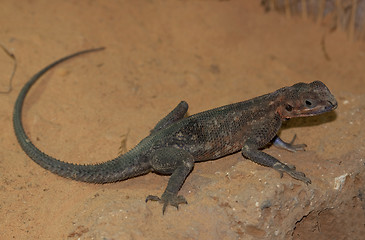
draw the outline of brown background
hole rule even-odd
[[[365,43],[351,41],[343,31],[329,32],[327,27],[301,18],[289,18],[274,12],[266,13],[257,1],[167,1],[149,0],[127,1],[55,1],[29,0],[25,1],[1,1],[0,14],[0,41],[15,54],[18,64],[11,94],[0,94],[0,239],[164,239],[314,239],[359,239],[364,229],[364,191]],[[311,178],[313,183],[308,187],[285,175],[281,180],[276,172],[243,159],[240,153],[216,161],[197,164],[180,192],[185,195],[189,203],[180,207],[179,212],[170,206],[162,217],[160,204],[143,202],[148,194],[161,195],[169,178],[151,174],[115,184],[97,185],[77,182],[61,178],[42,169],[24,154],[17,142],[12,129],[12,109],[19,90],[32,75],[51,62],[70,53],[104,45],[105,51],[82,56],[63,64],[46,74],[28,95],[23,114],[25,128],[36,145],[50,155],[66,161],[82,164],[102,162],[117,156],[123,136],[127,134],[126,142],[128,150],[145,137],[158,121],[182,99],[190,104],[189,114],[248,99],[299,82],[324,81],[337,98],[339,106],[336,112],[303,120],[291,121],[281,132],[282,138],[289,141],[296,132],[298,142],[308,144],[307,151],[293,154],[271,147],[265,151],[285,162],[293,164]],[[12,60],[1,50],[0,55],[0,88],[6,90],[12,67]],[[346,175],[344,187],[334,190],[335,178]]]

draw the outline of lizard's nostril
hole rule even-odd
[[[333,108],[337,108],[337,104],[338,105],[336,100],[331,100],[333,101],[328,101],[332,107]]]

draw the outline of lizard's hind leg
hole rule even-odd
[[[194,159],[192,155],[185,150],[172,147],[166,147],[157,150],[152,154],[151,159],[151,165],[154,172],[162,174],[171,174],[168,184],[161,198],[156,196],[150,195],[146,198],[146,202],[150,200],[154,201],[158,201],[163,204],[163,214],[165,211],[167,206],[171,205],[177,208],[179,204],[187,204],[186,199],[182,196],[177,194],[182,186],[186,178],[192,170],[194,165]]]
[[[187,102],[183,101],[181,101],[169,114],[159,121],[155,127],[151,130],[151,134],[152,134],[158,131],[167,127],[173,123],[183,118],[184,118],[185,115],[188,109],[188,105]]]

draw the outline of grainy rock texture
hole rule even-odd
[[[0,124],[0,239],[308,239],[363,239],[365,226],[364,200],[365,158],[365,47],[364,43],[351,41],[343,31],[330,32],[319,24],[300,18],[287,18],[275,12],[266,13],[258,1],[162,1],[158,0],[124,1],[34,1],[2,1],[0,11],[0,41],[16,55],[18,66],[13,82],[13,91],[9,94],[0,94]],[[292,153],[271,147],[264,150],[284,162],[295,165],[313,181],[308,186],[285,175],[281,179],[277,172],[244,159],[239,153],[214,161],[197,164],[180,191],[190,204],[180,206],[179,211],[169,206],[164,216],[160,203],[143,201],[148,194],[160,195],[165,188],[169,177],[152,174],[113,184],[98,185],[76,182],[53,175],[32,162],[21,150],[14,135],[11,121],[14,102],[21,87],[33,74],[52,61],[76,51],[106,45],[106,51],[86,55],[62,64],[44,76],[27,97],[23,116],[26,130],[36,145],[49,154],[62,160],[81,164],[103,162],[116,156],[123,139],[128,150],[145,137],[158,121],[182,99],[190,104],[189,114],[261,95],[298,82],[324,81],[337,98],[339,105],[336,111],[310,118],[291,120],[283,126],[280,136],[288,142],[297,133],[297,143],[307,143],[307,152]],[[0,88],[6,90],[13,62],[4,52],[0,52]]]

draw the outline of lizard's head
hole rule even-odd
[[[301,117],[317,115],[323,113],[330,111],[337,108],[337,101],[323,82],[317,81],[313,82],[308,84],[304,83],[298,83],[290,87],[286,87],[279,90],[282,94],[279,94],[279,100],[282,104],[279,105],[278,112],[282,119],[287,119],[295,117]]]

